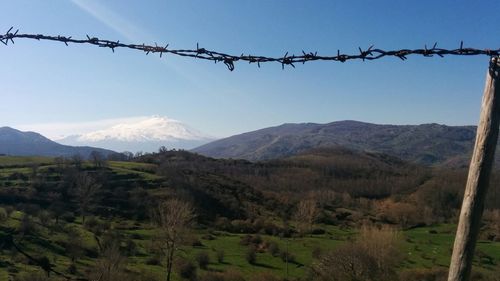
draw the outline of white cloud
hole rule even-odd
[[[28,124],[16,125],[15,128],[24,131],[32,131],[37,132],[53,140],[58,140],[71,135],[84,134],[105,129],[118,124],[140,122],[152,117],[150,116],[139,116],[137,117],[113,118],[93,121],[77,122],[65,122],[43,123]]]
[[[129,40],[134,41],[139,40],[149,40],[152,38],[150,36],[146,36],[149,38],[144,38],[145,32],[132,23],[113,11],[109,9],[100,3],[94,1],[72,0],[73,3],[86,12],[104,24]]]

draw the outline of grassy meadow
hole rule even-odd
[[[281,237],[277,235],[239,233],[217,230],[210,226],[196,226],[186,233],[183,244],[176,252],[176,256],[197,263],[197,257],[203,254],[209,257],[208,265],[204,268],[198,268],[198,273],[237,271],[250,280],[258,272],[268,272],[278,277],[296,280],[306,277],[310,265],[314,263],[320,254],[336,248],[356,239],[357,229],[353,227],[320,224],[316,224],[315,228],[321,229],[323,233],[288,237]],[[78,215],[62,215],[57,223],[53,219],[44,220],[41,215],[32,215],[32,230],[25,234],[13,236],[17,244],[27,253],[35,257],[47,257],[55,270],[71,276],[83,276],[93,268],[99,256],[99,247],[95,232],[82,222],[82,217]],[[149,276],[154,280],[164,280],[165,268],[161,257],[158,253],[154,238],[157,231],[147,220],[137,220],[120,217],[107,218],[89,215],[86,222],[92,221],[94,225],[106,224],[109,233],[120,238],[120,248],[127,258],[123,265],[127,271],[140,276]],[[403,255],[397,267],[398,272],[414,269],[448,268],[455,231],[455,224],[437,224],[432,226],[418,227],[401,231],[399,247]],[[40,267],[32,263],[21,254],[11,247],[6,247],[6,237],[14,234],[24,223],[24,211],[13,202],[0,202],[0,207],[13,206],[11,212],[0,224],[0,236],[5,243],[0,245],[0,280],[8,280],[16,276],[24,276],[31,272],[41,272]],[[57,165],[52,159],[40,157],[14,157],[0,156],[0,189],[8,188],[12,191],[30,188],[33,173],[48,172],[47,181],[56,180],[56,175],[51,175],[49,171]],[[145,184],[151,193],[161,193],[160,188],[156,187],[161,179],[155,172],[155,165],[151,164],[131,162],[110,161],[107,166],[112,177],[108,181],[115,185],[133,185],[138,182]],[[477,243],[477,254],[474,263],[474,270],[490,276],[499,273],[500,257],[500,242],[482,240]],[[80,247],[75,253],[68,253],[68,243],[75,242],[67,233],[72,233],[78,240]],[[253,263],[248,263],[247,256],[249,245],[256,248],[256,257]],[[173,280],[181,280],[179,274],[174,270]],[[73,271],[69,274],[69,269],[74,265]],[[83,166],[93,166],[90,162]],[[104,235],[99,239],[105,239]]]

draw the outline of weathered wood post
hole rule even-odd
[[[500,62],[498,57],[493,57],[490,61],[483,97],[479,124],[477,130],[475,145],[469,169],[468,177],[463,201],[449,270],[448,281],[465,281],[469,280],[476,243],[480,227],[481,219],[482,215],[495,153],[499,130],[500,112]]]

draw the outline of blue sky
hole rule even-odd
[[[48,135],[67,134],[70,129],[89,128],[118,119],[154,115],[161,115],[180,120],[208,134],[221,137],[283,123],[300,122],[322,123],[350,119],[376,123],[414,124],[435,122],[453,125],[477,124],[488,57],[409,58],[405,63],[394,57],[376,61],[339,63],[325,62],[311,63],[283,70],[279,64],[265,64],[259,69],[255,65],[237,64],[235,72],[228,71],[224,65],[184,58],[149,56],[130,50],[118,50],[113,54],[110,50],[82,45],[65,46],[61,43],[19,40],[12,46],[0,46],[2,89],[0,96],[0,124],[39,131]],[[77,38],[87,35],[133,43],[169,43],[172,48],[195,48],[197,43],[202,47],[236,54],[245,53],[281,56],[286,52],[317,51],[321,54],[335,54],[337,49],[347,52],[356,52],[359,46],[365,48],[373,44],[380,48],[418,48],[438,42],[440,47],[457,48],[462,39],[466,45],[481,48],[498,48],[500,44],[498,13],[500,0],[468,1],[456,0],[434,1],[257,1],[185,1],[66,0],[40,1],[17,0],[2,2],[1,33],[12,26],[24,33],[60,34]]]

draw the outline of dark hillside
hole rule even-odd
[[[450,126],[435,124],[411,125],[382,125],[351,121],[340,121],[326,124],[305,123],[301,124],[285,124],[280,126],[267,128],[230,137],[212,142],[194,149],[193,151],[208,156],[219,158],[239,158],[254,161],[274,159],[288,157],[315,148],[343,146],[349,149],[382,153],[394,156],[409,162],[425,165],[454,165],[454,167],[463,167],[468,165],[468,161],[473,147],[476,126]]]
[[[87,160],[93,151],[99,152],[105,157],[117,153],[113,151],[99,148],[83,146],[79,147],[68,146],[59,144],[35,132],[24,132],[8,127],[0,127],[0,155],[23,156],[34,156],[65,157],[70,157],[74,155],[79,155]]]

